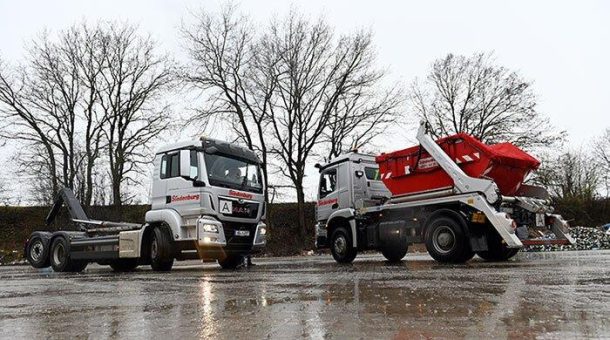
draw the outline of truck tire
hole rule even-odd
[[[121,259],[113,261],[109,263],[110,267],[116,272],[129,272],[135,270],[139,264],[138,259],[134,258],[129,258],[127,259]]]
[[[444,216],[441,216],[431,221],[426,230],[425,242],[428,253],[437,261],[443,263],[462,263],[467,261],[472,258],[474,254],[471,249],[470,245],[462,226],[459,222],[452,218]]]
[[[150,249],[150,260],[151,266],[154,271],[170,271],[173,265],[174,259],[172,251],[172,241],[169,234],[166,229],[160,226],[156,226],[152,231]]]
[[[483,259],[490,262],[499,262],[506,261],[513,257],[518,253],[519,249],[517,248],[508,248],[498,233],[494,229],[487,232],[487,237],[488,251],[480,251],[476,254]]]
[[[385,247],[381,249],[381,252],[386,259],[390,262],[400,262],[405,256],[408,250],[408,245],[409,244],[406,243],[402,244],[398,245],[400,246]]]
[[[355,258],[357,254],[357,249],[352,246],[352,238],[350,234],[345,227],[337,227],[333,232],[331,236],[330,245],[332,255],[336,262],[341,263],[351,263]]]
[[[230,255],[222,259],[218,259],[218,262],[220,266],[224,269],[235,269],[238,267],[243,264],[244,258],[242,255]]]
[[[78,261],[72,260],[70,254],[70,249],[68,240],[64,236],[60,236],[55,238],[51,244],[50,253],[50,263],[54,271],[59,272],[80,272],[86,268],[88,262],[80,260]]]
[[[35,268],[45,268],[50,266],[49,249],[49,242],[45,242],[40,235],[33,235],[29,240],[26,247],[26,258],[29,263]]]

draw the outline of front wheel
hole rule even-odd
[[[330,247],[331,245],[331,252],[334,259],[339,263],[351,263],[355,258],[357,254],[357,249],[352,246],[352,240],[351,236],[347,230],[343,227],[339,227],[332,232]]]
[[[150,260],[151,266],[154,271],[170,271],[173,265],[174,259],[172,251],[172,241],[169,234],[165,228],[159,226],[155,226],[151,235],[150,252]]]
[[[218,259],[218,262],[220,266],[224,269],[235,269],[241,265],[242,265],[244,261],[244,257],[241,255],[230,255],[222,259]]]
[[[470,248],[469,241],[460,223],[452,218],[442,216],[433,220],[427,228],[425,238],[427,251],[436,261],[444,263],[462,263],[467,261],[472,258],[474,254]]]

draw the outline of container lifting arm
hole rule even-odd
[[[482,193],[490,204],[494,204],[501,199],[497,185],[491,180],[470,177],[457,165],[427,133],[428,125],[426,121],[421,121],[417,135],[417,139],[420,143],[439,165],[453,180],[455,189],[459,193],[463,193],[478,192]]]

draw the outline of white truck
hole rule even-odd
[[[379,250],[388,261],[399,261],[404,257],[410,244],[425,243],[427,251],[436,261],[458,263],[467,261],[477,254],[485,260],[502,261],[513,257],[523,245],[546,244],[574,244],[568,232],[568,223],[559,215],[553,213],[548,194],[543,188],[521,184],[517,196],[503,196],[492,178],[484,176],[477,178],[468,176],[457,163],[477,160],[481,155],[476,152],[471,156],[453,159],[427,134],[427,124],[423,121],[416,135],[420,145],[416,160],[403,159],[418,167],[429,167],[420,172],[420,177],[413,177],[414,169],[401,163],[401,159],[392,159],[390,164],[399,174],[394,174],[389,170],[381,171],[375,157],[354,152],[339,157],[323,165],[317,165],[320,172],[319,192],[316,207],[316,245],[318,249],[329,248],[336,262],[351,263],[360,250]],[[439,188],[403,195],[392,195],[384,183],[395,177],[397,181],[409,179],[408,185],[419,186],[423,180],[430,181],[431,186]],[[448,175],[450,186],[439,184]],[[431,175],[431,171],[445,172],[438,176]],[[455,139],[456,145],[464,140]],[[492,169],[484,169],[485,175]],[[424,159],[422,152],[428,153]]]
[[[260,170],[260,160],[251,150],[213,139],[202,138],[198,140],[167,145],[159,149],[154,159],[151,210],[145,213],[145,224],[93,220],[89,218],[70,190],[65,188],[60,191],[46,220],[47,226],[53,222],[63,204],[67,206],[72,221],[81,230],[77,231],[35,231],[28,239],[25,246],[25,255],[30,264],[37,268],[50,267],[59,272],[81,272],[91,261],[110,266],[116,271],[130,271],[141,265],[150,265],[154,271],[170,271],[175,260],[198,259],[217,260],[223,268],[234,268],[242,264],[245,257],[265,246],[266,240],[264,185]]]

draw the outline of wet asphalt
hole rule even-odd
[[[328,256],[255,259],[256,266],[228,272],[213,264],[202,264],[195,261],[178,263],[170,273],[154,273],[146,266],[133,273],[114,273],[107,267],[91,265],[81,274],[66,274],[26,267],[0,267],[0,338],[160,338],[165,339],[196,338],[230,339],[293,338],[405,339],[420,338],[610,338],[610,251],[583,252],[521,253],[508,263],[486,263],[476,257],[465,265],[440,265],[424,254],[409,254],[401,264],[387,264],[380,255],[360,255],[352,265],[338,265]]]

